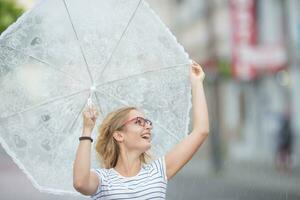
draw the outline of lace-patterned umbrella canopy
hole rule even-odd
[[[156,156],[161,156],[187,134],[189,118],[190,102],[190,86],[188,76],[190,62],[188,56],[177,42],[175,38],[150,8],[146,2],[141,0],[44,0],[21,17],[0,36],[0,140],[2,146],[39,190],[59,194],[67,193],[72,194],[78,194],[72,187],[72,167],[78,145],[78,139],[82,131],[82,111],[91,93],[92,100],[100,109],[101,115],[97,122],[98,126],[107,114],[117,108],[127,105],[132,105],[141,108],[154,123],[152,146],[152,153]],[[100,167],[92,147],[92,168]],[[97,137],[96,128],[91,136]]]

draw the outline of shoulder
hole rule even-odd
[[[92,198],[97,197],[101,193],[103,186],[107,185],[108,180],[110,179],[109,175],[110,175],[109,171],[110,171],[109,169],[101,168],[92,168],[90,171],[95,174],[98,178],[98,185],[97,189],[95,193],[91,195]]]
[[[161,167],[165,164],[165,160],[163,155],[162,157],[157,158],[151,161],[147,164],[145,165],[147,166],[154,167],[158,169],[160,169],[160,167]]]
[[[144,165],[145,169],[149,171],[150,175],[158,174],[165,180],[163,181],[167,181],[166,170],[165,157],[163,156],[153,160],[147,164]]]
[[[94,172],[100,179],[107,179],[110,173],[109,174],[110,170],[111,169],[101,168],[94,168],[90,170],[92,171],[90,172]]]

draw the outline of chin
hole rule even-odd
[[[137,150],[138,148],[140,152],[144,152],[148,151],[151,147],[152,146],[151,141],[146,141],[148,142],[142,141],[144,142],[139,143],[137,147],[136,145]]]
[[[147,150],[151,149],[151,145],[152,147],[151,143],[150,143],[146,145],[144,149],[144,152],[149,151]]]

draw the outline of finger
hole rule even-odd
[[[199,65],[194,67],[196,68],[195,69],[198,71],[202,72],[203,71],[201,66]]]
[[[89,107],[87,105],[83,111],[83,113],[89,113]]]
[[[198,65],[198,63],[194,61],[191,63],[194,65]]]
[[[94,104],[92,104],[91,109],[93,111],[97,111],[98,109],[96,105]]]
[[[90,110],[97,110],[97,108],[95,104],[93,103],[91,103],[89,107]]]
[[[90,118],[90,117],[92,114],[92,112],[89,106],[87,104],[83,111],[84,118],[85,117]]]
[[[90,111],[92,116],[96,118],[99,116],[99,112],[96,106],[93,106],[91,110]]]
[[[194,62],[193,67],[200,68],[202,67],[197,63],[195,63]]]
[[[90,113],[88,111],[84,111],[83,114],[83,118],[90,118]]]
[[[194,66],[198,68],[201,68],[201,65],[195,62],[194,61],[193,66]]]
[[[96,106],[93,106],[91,110],[95,116],[96,113],[98,113],[98,110]]]
[[[194,72],[198,72],[201,71],[201,68],[197,67],[198,66],[193,66],[192,69]]]
[[[90,109],[89,112],[91,118],[94,117],[94,114],[93,110]]]
[[[195,73],[195,69],[192,65],[189,70],[190,75],[194,74]]]
[[[97,111],[93,111],[93,117],[97,118],[98,114],[97,116]]]
[[[90,111],[86,111],[85,110],[84,115],[86,118],[91,118],[92,117],[92,113]]]
[[[85,108],[84,109],[85,112],[91,112],[92,108],[90,104],[86,104]]]
[[[194,63],[193,61],[192,66],[198,66],[199,64],[198,65],[195,61]]]

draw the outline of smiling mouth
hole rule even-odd
[[[151,135],[147,133],[148,134],[145,134],[141,136],[143,139],[150,140],[151,139]]]

